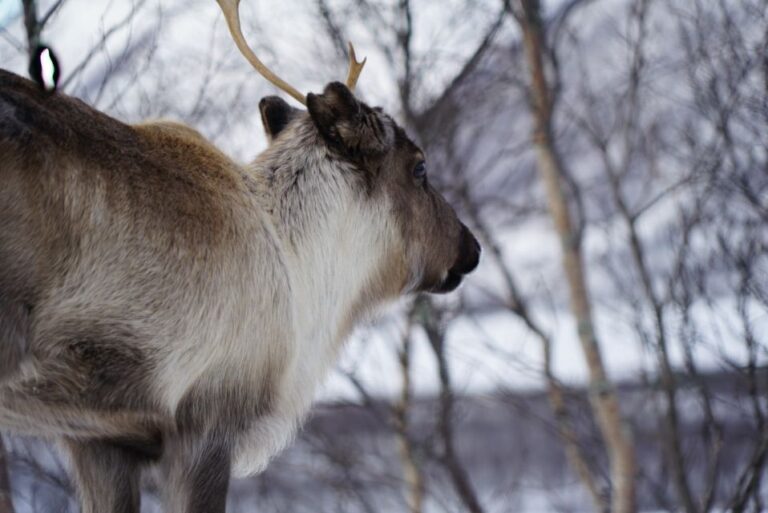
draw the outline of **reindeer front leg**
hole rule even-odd
[[[162,450],[163,431],[171,423],[152,413],[115,407],[108,408],[93,404],[82,395],[82,383],[77,377],[77,370],[67,358],[36,362],[28,361],[24,370],[0,384],[0,429],[63,440],[63,445],[69,452],[84,513],[139,513],[139,483],[140,467],[143,462],[158,458]]]
[[[140,467],[141,459],[136,453],[108,442],[96,441],[79,441],[67,438],[63,444],[68,450],[75,475],[83,513],[140,513]]]
[[[190,390],[177,407],[175,435],[164,440],[162,466],[167,480],[164,487],[166,491],[165,511],[169,513],[224,513],[232,465],[232,453],[236,439],[259,413],[258,402],[251,395],[243,392],[248,388],[234,384],[224,385],[218,384],[213,386],[199,385]]]
[[[165,448],[164,465],[166,480],[165,512],[170,513],[225,513],[226,503],[231,467],[231,443],[219,429],[204,433],[183,433],[167,441]]]

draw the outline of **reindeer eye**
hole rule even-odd
[[[427,170],[425,161],[421,161],[413,168],[413,176],[418,180],[423,180],[426,178]]]

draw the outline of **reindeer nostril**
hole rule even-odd
[[[470,234],[472,238],[472,242],[473,244],[474,250],[478,255],[482,252],[482,248],[480,244],[474,236]]]
[[[468,262],[466,266],[463,270],[464,273],[467,274],[473,271],[479,264],[480,255],[481,249],[479,245],[475,239],[473,250],[470,254],[468,258],[467,257]]]
[[[481,251],[481,247],[478,241],[466,226],[462,224],[462,235],[458,258],[452,269],[454,273],[467,274],[473,271],[478,266]]]

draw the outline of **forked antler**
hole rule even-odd
[[[367,57],[360,62],[357,61],[354,48],[351,42],[348,42],[349,56],[349,68],[346,85],[353,93],[358,79],[367,60]]]
[[[306,98],[297,90],[274,73],[261,62],[249,46],[242,33],[239,16],[239,6],[240,0],[216,0],[223,12],[231,34],[238,48],[243,55],[258,72],[270,82],[294,98],[302,104],[306,106]],[[353,46],[349,42],[350,61],[348,74],[346,82],[348,88],[353,92],[360,74],[367,59],[357,62]]]

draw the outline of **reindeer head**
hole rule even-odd
[[[240,30],[237,9],[239,0],[218,0],[225,14],[231,32],[240,50],[257,70],[270,81],[307,107],[307,111],[293,108],[276,96],[267,97],[260,102],[262,120],[272,147],[287,147],[295,145],[297,139],[305,146],[318,146],[321,154],[341,164],[333,167],[346,175],[340,180],[355,190],[353,195],[364,211],[366,204],[378,206],[380,215],[392,221],[380,224],[382,234],[374,234],[378,239],[393,238],[381,247],[388,247],[390,266],[386,278],[395,293],[422,291],[442,293],[454,290],[465,275],[474,270],[479,261],[480,245],[443,197],[428,183],[426,155],[393,119],[378,108],[372,108],[357,99],[352,92],[365,61],[358,62],[350,43],[350,67],[346,84],[335,82],[326,86],[322,94],[309,94],[306,98],[264,66],[246,44]]]

